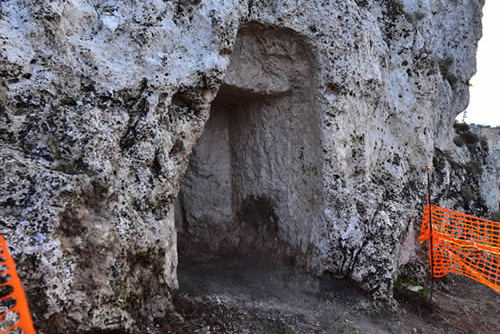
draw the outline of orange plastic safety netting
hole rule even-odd
[[[32,321],[28,305],[21,282],[17,274],[14,261],[9,252],[5,239],[0,234],[0,334],[15,334],[13,333],[35,334],[35,330]]]
[[[500,293],[500,223],[450,210],[431,204],[432,228],[432,253],[429,248],[429,255],[433,271],[434,277],[442,277],[450,273],[460,274],[475,280],[490,287]],[[429,222],[429,206],[424,206],[422,225],[419,241],[421,242],[430,239],[431,234]]]

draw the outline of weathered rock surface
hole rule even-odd
[[[239,32],[224,83],[212,105],[210,118],[197,145],[193,151],[189,167],[183,180],[177,213],[180,253],[189,256],[197,252],[204,256],[245,254],[245,256],[273,254],[273,258],[294,256],[311,252],[319,242],[319,230],[323,224],[322,210],[321,147],[319,117],[315,103],[314,90],[315,69],[314,58],[303,37],[288,29],[267,28],[256,24],[249,24]]]
[[[500,221],[500,126],[495,127],[476,125],[470,125],[470,131],[479,136],[480,144],[485,150],[488,150],[489,154],[487,158],[489,160],[486,166],[490,172],[483,177],[483,182],[488,184],[488,187],[484,186],[482,188],[483,193],[482,197],[486,199],[488,206],[496,212],[495,221]],[[495,182],[497,186],[492,189],[490,185]]]
[[[435,173],[434,184],[435,201],[443,206],[470,213],[489,219],[490,215],[497,211],[500,199],[498,189],[498,177],[494,153],[495,149],[494,145],[489,145],[487,139],[479,133],[477,134],[469,125],[462,123],[455,123],[454,128],[453,149],[444,150],[436,149],[433,161]]]
[[[154,326],[171,310],[170,291],[176,288],[177,243],[173,207],[194,146],[207,123],[208,131],[193,156],[192,165],[202,161],[198,176],[188,169],[186,182],[211,192],[209,199],[185,200],[184,210],[195,224],[203,217],[214,217],[195,237],[209,242],[210,228],[223,228],[237,216],[241,222],[264,206],[272,214],[272,226],[251,231],[274,231],[267,243],[280,242],[313,271],[350,277],[375,295],[390,296],[398,268],[415,256],[412,249],[424,194],[425,165],[432,165],[435,150],[455,152],[453,120],[468,105],[468,81],[475,71],[475,52],[480,33],[482,0],[454,1],[359,0],[353,1],[224,1],[202,0],[152,1],[22,1],[3,0],[0,11],[0,209],[0,231],[8,240],[26,289],[36,323],[41,333],[94,332],[98,330],[156,331]],[[216,170],[221,182],[197,181],[205,168],[225,168]],[[237,230],[231,241],[237,246],[242,234]],[[462,181],[448,177],[439,186]],[[238,121],[231,123],[230,112],[238,112]],[[214,118],[207,122],[213,100]],[[236,100],[238,107],[228,110],[231,100]],[[462,163],[469,159],[458,151]],[[217,242],[232,234],[227,230]],[[238,212],[251,197],[254,201]]]

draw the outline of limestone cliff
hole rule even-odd
[[[0,6],[0,231],[10,243],[40,333],[93,332],[100,330],[154,330],[154,326],[171,310],[171,291],[177,287],[177,226],[183,250],[189,255],[195,244],[214,254],[255,249],[293,259],[318,275],[326,272],[349,277],[377,296],[390,296],[399,267],[414,257],[415,233],[424,196],[425,166],[433,164],[435,146],[442,152],[455,150],[453,120],[468,104],[468,81],[475,72],[475,49],[481,33],[481,0],[360,0],[342,1],[300,0],[203,0],[141,1],[121,0],[22,1],[6,0]]]

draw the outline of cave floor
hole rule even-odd
[[[395,293],[398,306],[391,308],[384,304],[374,302],[368,295],[348,282],[333,278],[316,278],[292,266],[266,264],[261,261],[239,261],[227,260],[207,262],[180,262],[178,271],[180,288],[175,298],[175,305],[178,316],[170,320],[165,333],[274,333],[278,334],[311,333],[500,333],[500,295],[490,289],[470,280],[457,276],[451,276],[436,283],[433,306],[421,295],[407,291]]]

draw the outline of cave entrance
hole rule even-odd
[[[225,80],[211,106],[211,114],[200,139],[194,147],[176,204],[176,225],[178,232],[178,245],[179,259],[202,259],[231,256],[258,257],[276,260],[295,259],[309,252],[316,234],[321,201],[321,176],[319,120],[314,107],[314,83],[313,58],[308,47],[295,32],[283,29],[275,29],[252,25],[239,31]]]

